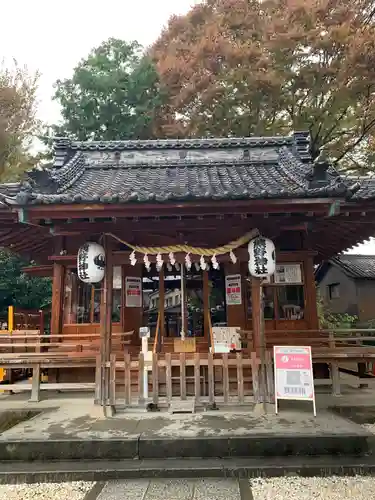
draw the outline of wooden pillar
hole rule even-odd
[[[244,296],[246,284],[245,279],[247,272],[246,267],[246,263],[240,264],[238,261],[236,264],[232,264],[228,263],[225,264],[225,276],[241,274],[241,287],[242,291],[241,296],[241,304],[235,305],[230,305],[226,307],[227,313],[227,323],[229,327],[246,328],[246,301],[244,300]]]
[[[65,266],[60,263],[56,262],[53,265],[53,273],[52,296],[51,319],[51,334],[56,335],[60,334],[62,330],[63,316],[64,291],[65,285]]]
[[[307,256],[303,263],[304,271],[304,289],[305,311],[305,319],[307,320],[309,329],[319,329],[319,322],[317,308],[317,298],[315,278],[314,273],[313,260],[313,256]]]
[[[125,322],[126,304],[126,295],[125,297],[126,282],[125,282],[127,266],[123,265],[121,267],[121,304],[120,317],[120,321],[121,331],[125,333],[125,328],[126,320]]]
[[[204,337],[209,343],[210,337],[210,331],[209,333],[210,325],[209,317],[210,313],[210,297],[209,282],[209,278],[208,271],[204,269],[203,274],[203,300],[204,322]]]
[[[113,258],[111,242],[108,237],[104,236],[104,241],[105,257],[106,261],[105,266],[105,276],[102,285],[101,295],[100,322],[100,329],[101,341],[100,346],[101,368],[101,385],[100,398],[101,404],[104,409],[105,415],[114,413],[114,408],[111,401],[110,380],[111,345],[112,335],[112,326],[113,270]]]
[[[165,335],[165,293],[164,270],[164,266],[160,269],[159,274],[159,310],[160,324],[159,329],[160,335],[160,339],[163,339]]]
[[[251,280],[251,289],[252,311],[252,322],[253,340],[254,350],[259,353],[261,341],[261,291],[262,293],[261,284],[261,279],[252,277]]]
[[[142,278],[142,264],[136,264],[135,266],[127,265],[122,265],[122,314],[121,312],[122,330],[125,332],[134,331],[131,343],[135,346],[140,346],[139,329],[143,324],[143,306],[141,303],[141,307],[127,307],[126,290],[126,278]]]

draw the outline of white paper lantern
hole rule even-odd
[[[248,246],[249,256],[249,271],[252,277],[265,278],[274,274],[276,265],[275,258],[275,244],[270,240],[261,236],[260,236],[250,241]]]
[[[77,270],[79,279],[86,283],[98,283],[104,278],[105,268],[105,252],[103,247],[96,243],[88,242],[79,248],[77,258]]]

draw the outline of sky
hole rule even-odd
[[[44,122],[55,123],[59,118],[59,107],[51,98],[53,91],[53,83],[58,79],[70,77],[76,64],[88,54],[90,50],[111,37],[123,39],[128,41],[136,40],[145,46],[150,45],[157,37],[171,15],[186,13],[197,0],[101,0],[2,0],[1,5],[0,62],[4,58],[7,63],[15,58],[19,64],[26,65],[30,71],[39,71],[41,75],[39,93],[39,116]]]
[[[76,64],[88,54],[90,50],[111,37],[127,40],[136,40],[146,47],[156,39],[172,14],[185,14],[199,0],[65,0],[61,1],[51,0],[3,0],[1,6],[0,61],[4,58],[7,64],[15,58],[20,65],[26,65],[31,72],[39,71],[41,75],[38,97],[39,101],[39,118],[47,123],[56,123],[60,116],[58,104],[52,101],[53,85],[56,80],[70,77]],[[375,238],[370,241],[353,249],[349,253],[375,254]]]

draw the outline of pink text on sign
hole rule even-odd
[[[282,353],[276,352],[275,363],[275,369],[283,369],[294,370],[292,369],[301,370],[311,370],[312,368],[310,360],[310,355],[308,350],[304,353],[300,353],[296,354],[292,353]]]

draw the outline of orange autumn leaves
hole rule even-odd
[[[364,144],[374,144],[367,139],[375,132],[375,50],[375,34],[372,2],[361,0],[354,1],[342,0],[272,0],[260,2],[252,0],[209,0],[192,8],[186,16],[173,17],[149,52],[156,65],[165,99],[162,113],[158,113],[158,118],[155,126],[162,136],[219,136],[286,133],[291,129],[307,129],[311,131],[313,152],[316,156],[323,145],[332,157],[347,168],[353,168],[364,159]]]

